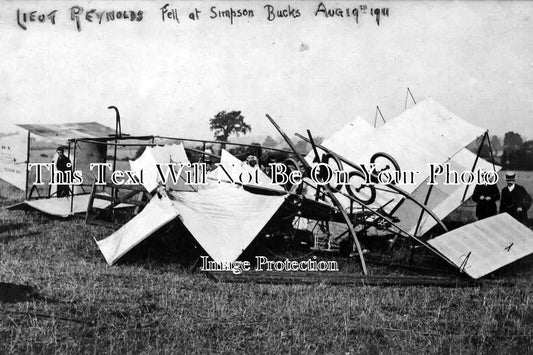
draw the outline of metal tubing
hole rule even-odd
[[[481,143],[478,149],[474,163],[472,167],[471,172],[473,173],[477,164],[484,142],[488,135],[487,131],[485,131],[484,135],[483,133],[483,138]],[[465,188],[465,189],[461,202],[464,202],[469,187],[468,183]]]
[[[30,139],[31,133],[28,129],[27,141],[27,145],[26,164],[26,174],[25,193],[25,199],[28,199],[28,188],[29,170],[30,150],[31,146],[30,145]]]
[[[388,184],[387,187],[395,191],[416,204],[421,208],[426,210],[426,211],[447,233],[448,229],[443,223],[432,211],[428,209],[422,204],[408,193],[402,189],[394,185]],[[357,170],[363,171],[361,167],[357,164],[352,162],[346,158],[330,150],[319,144],[316,144],[317,147],[323,150],[327,153],[334,155],[341,160],[353,168]],[[297,133],[295,135],[299,138],[307,142],[310,142],[307,138]],[[354,199],[359,203],[363,203],[357,199]]]
[[[359,256],[364,275],[368,274],[362,251],[353,227],[347,215],[342,206],[338,200],[331,191],[328,186],[325,185],[324,188],[327,193],[331,199],[340,211],[348,226],[356,244],[357,248],[359,252]],[[289,146],[294,152],[297,157],[307,170],[310,170],[310,165],[296,149],[289,137],[288,137],[272,118],[267,114],[266,116],[282,136]],[[311,134],[310,138],[314,149],[316,150]]]

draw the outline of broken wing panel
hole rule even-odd
[[[234,262],[256,237],[266,224],[285,201],[285,196],[273,196],[254,194],[227,184],[221,184],[215,188],[200,190],[196,193],[186,192],[170,192],[174,199],[173,204],[175,210],[180,216],[181,221],[208,254],[217,262]]]
[[[442,235],[429,241],[430,244],[443,254],[458,267],[474,279],[480,278],[504,266],[533,253],[533,231],[522,224],[506,213],[504,213],[469,224]]]
[[[369,164],[371,156],[378,152],[384,152],[396,159],[402,171],[420,171],[416,179],[419,184],[398,184],[398,186],[406,191],[411,192],[429,176],[428,163],[445,163],[458,152],[482,134],[484,130],[469,123],[458,117],[433,100],[429,98],[419,103],[377,129],[373,129],[367,122],[359,118],[344,127],[345,133],[335,133],[321,144],[357,164]],[[308,159],[315,156],[311,154]]]
[[[157,187],[161,180],[159,176],[156,164],[165,164],[173,162],[178,163],[188,164],[189,162],[182,143],[160,147],[147,147],[141,156],[135,160],[130,160],[130,166],[132,171],[133,171],[139,176],[142,169],[143,172],[143,185],[149,193],[153,192]],[[161,169],[164,173],[167,167],[161,166]],[[168,179],[171,180],[169,174]]]
[[[96,122],[79,122],[75,123],[51,124],[18,124],[18,126],[27,130],[36,135],[55,141],[66,141],[72,138],[92,138],[107,137],[115,134],[115,130]]]
[[[369,164],[372,155],[378,152],[384,152],[396,159],[402,171],[417,171],[414,184],[396,184],[423,204],[428,190],[429,163],[440,164],[448,162],[456,171],[470,171],[477,156],[464,147],[483,134],[484,130],[465,121],[452,113],[432,99],[427,99],[409,109],[380,127],[375,129],[363,119],[357,118],[327,139],[321,144],[357,164]],[[465,185],[442,185],[443,179],[438,177],[438,185],[434,186],[427,204],[432,211],[441,219],[461,205],[465,189]],[[399,224],[404,230],[414,233],[422,209],[407,199],[394,214],[401,220]],[[376,201],[368,207],[375,208],[388,204],[384,211],[389,212],[401,199],[400,195],[381,190],[377,190]],[[420,227],[417,234],[423,234],[437,223],[426,212],[422,218]],[[479,158],[476,169],[492,170],[492,164]],[[344,206],[349,206],[349,200],[340,195],[339,199]],[[466,200],[473,192],[473,186],[467,190]],[[312,162],[313,152],[305,158]]]
[[[110,236],[96,243],[110,266],[126,253],[166,224],[176,218],[178,214],[172,206],[172,201],[166,196],[160,197],[156,194],[143,210],[125,225]]]
[[[475,185],[470,185],[467,190],[467,185],[461,184],[455,185],[445,184],[444,176],[437,176],[437,185],[434,185],[428,201],[428,206],[435,215],[441,219],[443,219],[469,199],[473,193]],[[414,234],[418,220],[420,216],[421,209],[411,202],[407,200],[398,210],[395,214],[400,220],[399,225],[405,230],[412,234]],[[466,148],[464,148],[445,163],[450,163],[450,169],[457,171],[459,174],[464,171],[470,171],[475,161],[476,155]],[[438,223],[430,216],[425,212],[416,235],[422,235]],[[429,186],[426,179],[411,195],[419,201],[424,203]],[[489,162],[479,157],[474,171],[483,170],[493,170],[493,165]],[[495,165],[496,171],[500,171],[501,167]],[[462,199],[466,189],[466,197]]]
[[[26,158],[27,146],[26,137],[19,135],[13,135],[0,138],[0,178],[20,189],[25,191],[26,175]]]
[[[77,213],[82,213],[86,212],[88,203],[90,196],[88,193],[83,195],[76,195],[72,196],[73,199],[71,211],[71,197],[53,198],[49,198],[32,200],[28,200],[12,206],[9,206],[8,209],[13,210],[31,208],[47,214],[59,217],[63,217],[65,218]],[[95,208],[102,209],[108,207],[111,202],[95,199],[93,206]]]
[[[151,148],[147,147],[140,157],[135,160],[130,160],[130,166],[131,170],[135,172],[138,177],[142,173],[143,177],[143,185],[149,193],[150,193],[156,189],[158,185],[158,179],[156,167],[157,162],[151,152]]]

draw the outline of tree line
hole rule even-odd
[[[480,151],[480,157],[490,161],[491,159],[491,154],[490,149],[491,147],[495,163],[501,165],[503,169],[518,170],[533,170],[533,140],[529,140],[525,141],[520,134],[512,131],[510,131],[504,134],[503,140],[495,134],[490,137],[490,146],[486,139]],[[476,154],[479,150],[480,145],[484,137],[480,137],[472,144],[468,148]]]
[[[503,140],[496,135],[490,136],[489,140],[480,137],[470,145],[466,147],[476,154],[479,150],[480,157],[490,161],[494,158],[494,163],[501,165],[503,169],[522,170],[533,170],[533,140],[529,140],[525,141],[519,133],[510,131],[504,134]],[[226,142],[231,135],[244,135],[252,131],[252,127],[244,121],[244,117],[240,111],[221,111],[209,120],[209,127],[214,133],[214,138],[218,141]],[[277,140],[268,135],[262,143],[262,146],[276,148],[288,148],[283,145],[283,139]],[[310,145],[303,141],[299,140],[295,140],[296,149],[299,153],[306,154],[310,149]],[[322,137],[317,137],[318,142],[323,141]]]

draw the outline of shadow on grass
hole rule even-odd
[[[16,223],[5,224],[0,226],[0,243],[7,243],[30,236],[35,236],[41,233],[38,231],[28,231],[28,227],[30,226],[30,223],[26,223],[14,222]],[[1,235],[10,232],[18,232],[14,235]]]
[[[22,223],[17,222],[13,223],[1,225],[0,226],[0,234],[10,231],[25,228],[29,226],[29,223]]]
[[[5,237],[0,236],[0,243],[7,243],[11,242],[27,237],[32,236],[36,236],[40,235],[40,232],[34,231],[36,232],[29,232],[25,234],[12,236],[3,236]]]
[[[533,254],[532,254],[518,260],[497,270],[490,274],[485,277],[491,279],[498,279],[521,278],[526,278],[532,281],[533,277]]]
[[[30,286],[8,283],[0,282],[0,302],[13,303],[30,301],[32,299],[37,295],[36,291]]]

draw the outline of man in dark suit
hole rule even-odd
[[[532,201],[531,197],[523,187],[515,183],[516,175],[514,172],[507,172],[506,175],[507,186],[502,189],[500,209],[500,213],[506,212],[522,223],[527,225],[528,221],[527,212],[531,205]]]
[[[56,166],[57,170],[63,172],[63,180],[65,180],[66,176],[65,172],[71,171],[71,162],[68,157],[64,156],[64,149],[61,145],[57,150],[58,157],[56,161]],[[57,184],[57,197],[68,197],[70,192],[68,184]]]
[[[499,190],[496,184],[480,184],[475,187],[472,197],[473,201],[477,203],[476,208],[476,217],[480,220],[497,214],[496,200],[497,202],[500,198]]]

